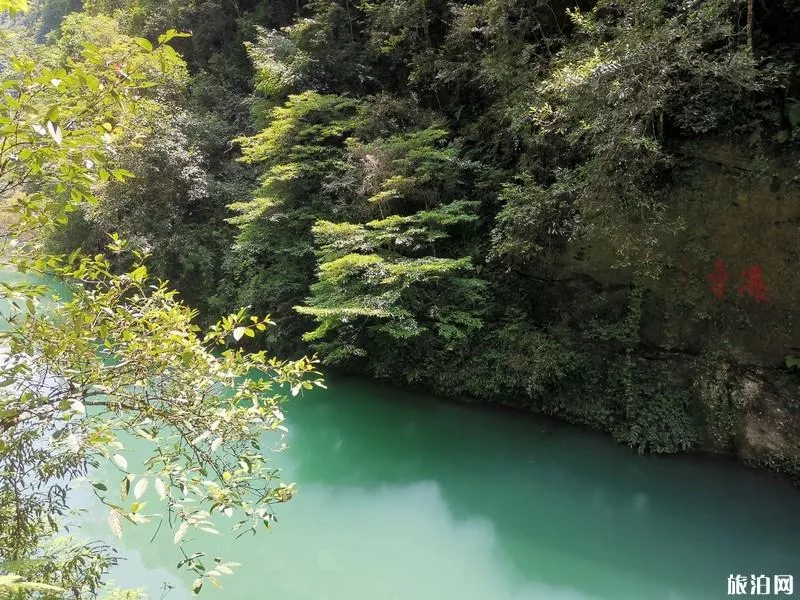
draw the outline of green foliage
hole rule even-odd
[[[254,91],[269,99],[282,100],[291,92],[301,91],[306,83],[311,59],[309,55],[298,48],[297,44],[291,37],[291,29],[286,30],[290,35],[282,35],[274,31],[268,31],[259,27],[257,36],[255,40],[245,42],[245,46],[256,73]]]
[[[479,343],[483,350],[479,356],[469,352],[466,344],[459,349],[462,353],[448,369],[440,365],[434,366],[430,375],[443,393],[454,393],[493,401],[499,398],[516,398],[522,406],[546,412],[558,414],[560,409],[552,404],[558,398],[562,398],[567,384],[578,375],[581,368],[581,358],[579,354],[564,344],[556,335],[544,331],[531,324],[522,311],[511,309],[502,318],[504,325],[474,337],[470,342]]]
[[[237,214],[229,220],[239,228],[234,251],[228,262],[228,276],[237,289],[236,295],[240,303],[252,306],[257,310],[269,310],[274,316],[286,341],[292,343],[299,339],[302,328],[291,308],[305,295],[313,277],[314,259],[311,228],[317,218],[333,215],[333,206],[323,184],[326,178],[335,174],[341,166],[345,139],[357,125],[357,102],[346,98],[308,92],[290,97],[285,104],[272,110],[269,126],[259,133],[239,140],[242,145],[243,162],[261,165],[264,170],[255,198],[230,204],[230,208]]]
[[[185,62],[172,51],[164,60],[148,66],[148,76],[153,86],[137,98],[136,109],[114,120],[112,133],[115,149],[115,165],[137,176],[135,186],[112,178],[95,187],[96,204],[83,203],[68,224],[51,239],[60,250],[71,251],[78,247],[89,253],[102,252],[108,232],[119,232],[133,244],[151,254],[150,265],[158,276],[170,280],[181,289],[186,300],[209,313],[209,299],[216,291],[221,269],[221,251],[229,246],[233,228],[225,223],[225,200],[229,195],[228,188],[215,181],[216,170],[209,165],[207,157],[218,150],[205,142],[215,131],[205,131],[208,125],[219,126],[218,122],[202,118],[185,107],[190,82]],[[130,37],[120,32],[118,22],[107,16],[72,15],[65,20],[59,32],[58,47],[68,54],[88,41],[97,46],[101,54],[112,54],[115,47],[133,42],[144,50],[153,45],[147,39]],[[162,44],[184,36],[174,30],[158,37]],[[205,321],[214,321],[214,315],[207,315]]]
[[[666,218],[662,183],[671,164],[662,144],[667,126],[685,134],[704,134],[723,124],[735,110],[735,99],[760,88],[761,80],[752,55],[729,18],[737,3],[721,0],[696,5],[682,3],[670,10],[665,3],[630,0],[614,5],[599,1],[590,12],[573,11],[569,14],[577,31],[574,40],[559,53],[553,69],[537,88],[538,101],[531,107],[531,117],[542,143],[551,146],[553,138],[566,143],[571,155],[562,174],[556,171],[553,195],[560,194],[566,181],[586,232],[611,238],[624,264],[643,260],[651,273],[658,273],[660,256],[654,252],[660,228],[675,229],[676,223]]]
[[[409,257],[434,247],[437,240],[447,237],[446,228],[475,221],[469,213],[470,203],[452,203],[435,211],[423,211],[404,217],[397,215],[358,226],[321,221],[314,228],[321,258],[318,282],[312,285],[309,305],[296,307],[297,312],[314,316],[321,324],[305,337],[314,342],[336,331],[339,339],[331,345],[324,345],[327,361],[341,360],[349,354],[363,354],[357,336],[383,335],[404,343],[430,329],[449,347],[483,326],[479,314],[485,282],[469,275],[473,269],[469,258],[445,258],[433,256]]]
[[[113,274],[108,260],[101,256],[74,258],[48,270],[70,285],[71,296],[41,310],[25,291],[11,295],[10,330],[2,339],[13,359],[4,368],[2,437],[4,485],[0,486],[0,506],[8,507],[16,496],[15,508],[2,526],[4,556],[16,561],[38,546],[45,535],[60,531],[56,518],[66,511],[65,498],[57,491],[101,457],[111,461],[121,473],[120,491],[109,492],[105,483],[94,484],[95,493],[108,508],[108,523],[117,537],[123,534],[124,522],[140,524],[165,518],[145,511],[144,493],[151,484],[165,503],[178,545],[192,528],[212,529],[211,513],[240,514],[232,530],[254,529],[270,524],[270,504],[290,499],[293,487],[277,482],[277,471],[256,448],[263,433],[282,430],[282,385],[291,387],[293,395],[313,383],[302,378],[313,371],[312,361],[283,362],[268,356],[264,351],[252,354],[225,346],[266,329],[269,320],[245,317],[244,309],[223,319],[202,337],[191,323],[194,312],[177,301],[174,292],[148,278],[147,269],[137,257],[128,273]],[[141,470],[129,469],[120,432],[153,447]],[[40,473],[36,486],[20,498],[19,487],[33,468]],[[186,564],[202,578],[215,578],[192,560]],[[109,246],[112,253],[124,252],[124,242],[116,240]],[[46,448],[37,445],[43,434],[50,439]]]
[[[67,56],[58,51],[27,46],[23,48],[5,44],[3,60],[12,67],[5,72],[2,80],[4,109],[0,121],[6,136],[0,152],[3,169],[0,191],[8,196],[28,188],[35,181],[33,190],[17,199],[27,224],[49,229],[56,223],[66,223],[66,212],[73,211],[78,203],[93,198],[92,189],[96,181],[123,180],[130,174],[125,169],[105,167],[104,144],[111,142],[117,133],[117,107],[130,107],[133,100],[151,86],[148,74],[172,61],[174,53],[167,45],[149,53],[129,38],[102,49],[88,40],[80,40],[80,47],[71,47]]]
[[[270,319],[247,316],[243,308],[202,331],[193,323],[197,312],[178,301],[174,290],[149,275],[145,255],[114,234],[106,252],[88,256],[77,250],[67,257],[44,251],[45,236],[67,222],[67,214],[98,207],[112,179],[122,183],[134,175],[115,161],[125,147],[167,132],[155,130],[158,110],[174,90],[158,90],[186,80],[182,61],[166,43],[182,34],[167,31],[157,42],[123,36],[108,17],[68,16],[56,47],[40,47],[17,40],[3,46],[2,96],[0,110],[0,189],[11,218],[2,251],[4,267],[61,282],[68,293],[46,299],[47,287],[28,283],[3,283],[4,315],[2,377],[0,384],[0,562],[7,573],[0,578],[0,597],[66,591],[77,598],[97,594],[109,568],[117,562],[112,547],[66,537],[67,493],[77,479],[91,477],[90,468],[106,462],[122,480],[114,492],[102,481],[92,481],[93,492],[107,508],[108,527],[120,538],[126,527],[158,520],[174,528],[174,544],[183,545],[196,530],[215,531],[211,517],[216,511],[233,518],[232,531],[245,532],[271,526],[272,504],[289,500],[294,486],[278,481],[278,471],[258,446],[263,435],[281,436],[286,389],[293,395],[321,384],[313,360],[281,361],[262,352],[248,353],[236,343],[266,330]],[[232,562],[206,569],[198,553],[181,563],[196,574],[193,591],[231,572]],[[134,438],[151,452],[141,465],[129,464],[123,441]],[[144,494],[151,486],[166,506],[166,515],[147,511]]]
[[[263,164],[268,168],[262,179],[262,197],[234,205],[230,208],[241,215],[231,220],[234,224],[245,225],[263,217],[270,207],[291,204],[287,201],[296,187],[314,188],[335,164],[341,153],[343,141],[356,125],[355,116],[356,101],[337,96],[307,92],[302,94],[290,96],[284,106],[273,109],[269,119],[269,126],[256,135],[238,140],[242,146],[242,161]]]
[[[671,453],[688,451],[694,448],[700,440],[699,428],[691,411],[691,396],[687,390],[665,372],[654,376],[652,367],[631,364],[627,359],[621,369],[623,387],[624,419],[611,430],[617,439],[635,448],[640,452]]]
[[[312,57],[303,71],[311,89],[341,92],[362,90],[375,80],[363,48],[364,17],[360,2],[352,0],[313,0],[306,5],[313,18],[298,18],[286,32],[296,45],[299,51]],[[336,82],[335,88],[330,86],[329,82]]]
[[[356,138],[348,140],[347,169],[338,183],[332,182],[331,189],[340,194],[346,192],[375,206],[379,215],[416,208],[427,208],[442,202],[442,199],[455,197],[463,185],[462,172],[471,166],[459,158],[458,148],[448,142],[449,132],[434,124],[423,129],[409,131],[364,142]],[[365,111],[373,107],[367,104]]]
[[[504,203],[502,209],[497,214],[495,227],[492,233],[492,246],[491,257],[504,263],[524,266],[541,263],[543,258],[557,254],[576,233],[578,226],[578,216],[568,188],[560,191],[553,188],[545,189],[534,184],[530,176],[523,176],[521,183],[505,184],[498,198]]]
[[[305,337],[328,360],[394,379],[424,384],[446,393],[492,399],[517,396],[516,403],[605,429],[638,448],[667,452],[693,447],[707,437],[692,415],[698,410],[688,382],[645,377],[633,366],[659,342],[674,348],[678,338],[652,340],[651,331],[690,305],[711,314],[700,284],[675,299],[658,296],[674,278],[658,282],[675,264],[670,239],[689,225],[669,202],[680,145],[685,138],[743,131],[755,99],[780,85],[777,66],[760,64],[747,42],[738,3],[722,0],[706,3],[594,2],[577,9],[560,2],[531,3],[514,0],[485,0],[460,7],[446,2],[325,0],[304,6],[303,18],[279,31],[260,31],[248,50],[256,68],[255,122],[264,130],[243,142],[245,159],[263,168],[262,186],[253,199],[233,204],[239,233],[234,281],[244,303],[280,305],[279,320],[290,303],[317,324]],[[601,265],[601,273],[581,271],[585,247]],[[673,420],[669,427],[656,427],[659,417]],[[295,332],[309,327],[298,319]]]
[[[785,3],[767,2],[748,17],[746,3],[734,0],[594,1],[479,0],[461,4],[443,0],[267,0],[178,2],[87,0],[85,7],[100,18],[71,17],[51,35],[50,66],[69,55],[81,65],[81,43],[90,40],[102,55],[132,46],[154,86],[136,91],[137,115],[109,119],[117,166],[138,176],[90,186],[99,203],[78,202],[80,215],[58,232],[63,247],[101,252],[108,232],[121,231],[136,248],[149,250],[152,273],[170,279],[201,313],[196,320],[206,325],[241,303],[273,316],[279,327],[268,330],[264,344],[301,356],[310,344],[330,363],[463,397],[509,402],[609,431],[636,448],[665,452],[701,446],[732,448],[740,442],[746,408],[731,402],[704,373],[719,362],[762,361],[776,368],[789,343],[776,356],[759,356],[743,328],[756,326],[773,306],[739,310],[736,333],[723,322],[728,305],[709,294],[707,277],[723,227],[710,226],[723,200],[686,187],[733,150],[765,157],[777,189],[790,185],[769,155],[777,149],[793,165],[800,120],[796,95],[800,13]],[[193,30],[193,38],[172,40],[187,58],[164,68],[147,55],[160,30]],[[761,184],[748,156],[730,162],[742,189]],[[65,14],[64,0],[48,0],[50,15]],[[648,374],[646,365],[674,364],[674,372],[659,368]]]
[[[407,87],[422,93],[432,93],[434,101],[440,104],[436,67],[435,38],[440,35],[442,20],[447,17],[448,3],[443,0],[408,0],[401,2],[362,2],[365,15],[365,32],[368,36],[365,47],[370,56],[374,56],[383,79],[400,88]]]
[[[0,13],[9,13],[12,17],[17,15],[20,12],[27,10],[28,6],[28,0],[0,0]]]
[[[487,155],[494,157],[499,165],[513,170],[517,165],[547,167],[559,155],[526,155],[530,145],[530,106],[535,100],[535,87],[547,74],[555,52],[562,46],[569,28],[563,3],[557,2],[532,3],[525,0],[486,0],[481,2],[451,5],[450,23],[437,60],[437,80],[443,83],[441,94],[449,95],[449,113],[457,120],[464,135],[475,149],[475,154],[485,160]]]
[[[381,337],[406,343],[428,331],[449,350],[482,326],[483,281],[474,276],[471,258],[462,255],[458,239],[475,230],[479,202],[454,199],[462,192],[463,174],[475,166],[459,159],[457,147],[447,143],[447,131],[433,125],[426,128],[364,141],[354,137],[347,140],[346,167],[338,180],[326,186],[341,200],[348,200],[354,217],[366,221],[363,225],[318,221],[314,228],[318,257],[318,282],[312,285],[308,305],[295,307],[298,312],[317,318],[319,327],[305,336],[308,341],[322,340],[335,332],[336,340],[320,346],[329,361],[338,361],[352,354],[365,355],[364,345],[382,345]],[[366,220],[377,213],[378,219]]]
[[[13,574],[0,575],[0,598],[5,600],[10,599],[17,598],[29,593],[62,593],[64,590],[55,586],[34,582],[24,581],[23,577]]]

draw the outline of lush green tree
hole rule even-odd
[[[723,195],[747,189],[768,174],[777,195],[794,185],[789,173],[800,136],[799,84],[800,12],[791,2],[598,0],[477,0],[464,3],[441,0],[196,0],[185,2],[94,0],[84,4],[93,15],[115,16],[120,28],[98,19],[90,37],[74,16],[52,34],[51,62],[89,38],[100,48],[111,47],[121,35],[142,35],[154,43],[158,32],[172,27],[194,31],[191,39],[175,40],[188,62],[173,69],[174,79],[150,72],[157,85],[140,93],[138,121],[112,123],[117,165],[139,176],[93,187],[101,202],[70,221],[72,244],[100,250],[115,229],[153,252],[148,264],[155,275],[169,277],[202,313],[197,320],[204,325],[242,303],[273,313],[280,333],[265,342],[302,355],[301,333],[331,361],[364,372],[416,383],[447,394],[514,403],[607,430],[635,448],[670,452],[705,444],[698,415],[711,413],[693,380],[724,360],[736,363],[757,351],[733,350],[723,321],[733,319],[741,329],[768,317],[782,324],[780,311],[717,300],[707,287],[716,241],[742,204],[734,197],[729,212],[704,192],[687,191],[728,167]],[[711,232],[699,221],[700,204],[727,223]],[[41,0],[49,23],[69,8],[63,0]],[[651,366],[674,360],[682,376]],[[740,413],[719,416],[718,423],[735,422]],[[732,431],[706,438],[735,440]],[[730,156],[750,152],[756,159]]]
[[[360,225],[319,221],[314,228],[320,259],[317,282],[313,284],[308,306],[295,307],[300,313],[314,316],[321,324],[305,336],[308,341],[324,339],[335,332],[335,340],[320,346],[327,361],[334,362],[365,353],[363,345],[384,346],[416,344],[414,339],[428,331],[450,349],[482,326],[481,314],[485,282],[474,276],[474,268],[469,257],[449,258],[436,255],[435,246],[453,232],[473,224],[477,219],[474,211],[476,203],[460,201],[407,216],[393,215]]]
[[[575,205],[585,233],[609,237],[618,251],[623,264],[637,263],[657,275],[662,258],[654,249],[662,227],[671,231],[680,225],[666,215],[665,194],[671,159],[664,145],[665,127],[688,135],[706,133],[727,122],[735,111],[735,102],[762,85],[743,32],[736,29],[733,21],[739,2],[716,0],[698,5],[679,3],[672,10],[668,3],[631,0],[614,5],[600,1],[589,11],[574,10],[569,13],[576,30],[570,44],[561,50],[548,77],[537,86],[537,100],[531,107],[532,120],[543,145],[550,146],[552,137],[566,141],[570,152],[551,178],[553,201]]]
[[[136,185],[112,179],[95,188],[96,202],[83,204],[79,213],[55,239],[69,251],[79,246],[86,252],[100,252],[106,244],[108,232],[118,232],[134,245],[151,253],[149,263],[155,274],[167,279],[184,292],[184,298],[195,307],[207,308],[206,299],[215,291],[220,262],[213,254],[214,249],[229,244],[230,233],[223,220],[226,215],[223,202],[218,201],[219,190],[207,166],[208,149],[200,147],[199,119],[185,108],[189,77],[184,62],[178,61],[152,79],[156,85],[136,101],[136,111],[122,117],[116,124],[115,164],[136,175]],[[91,17],[82,14],[68,17],[59,29],[58,46],[68,54],[71,47],[90,41],[98,46],[101,52],[128,37],[119,31],[117,22],[106,16]],[[220,226],[215,230],[210,225],[216,221]]]
[[[317,244],[319,281],[311,287],[309,305],[296,310],[320,319],[322,325],[305,339],[319,341],[336,328],[340,341],[326,346],[329,362],[364,351],[354,332],[367,336],[381,332],[391,340],[408,340],[429,329],[449,346],[482,325],[478,315],[483,282],[468,273],[473,270],[470,257],[462,255],[464,237],[477,221],[478,202],[459,200],[471,173],[480,166],[460,159],[458,148],[448,140],[448,133],[434,122],[416,130],[413,119],[431,120],[431,116],[379,97],[360,103],[338,96],[307,93],[290,97],[284,106],[273,110],[267,129],[243,141],[244,160],[264,162],[267,167],[257,199],[232,205],[240,215],[231,220],[241,227],[237,250],[248,260],[244,285],[262,295],[260,302],[286,299],[287,308],[299,303],[310,289],[315,265],[311,239],[312,225]],[[363,328],[362,316],[378,318],[377,326]],[[266,280],[252,278],[255,264],[270,278]],[[350,221],[338,223],[318,219],[329,215]]]
[[[294,394],[319,382],[312,360],[283,362],[262,352],[247,354],[234,343],[266,329],[270,322],[237,311],[201,334],[193,322],[195,312],[179,301],[165,283],[150,278],[144,255],[113,235],[106,256],[54,255],[44,251],[44,237],[84,203],[96,204],[95,192],[104,181],[128,179],[132,174],[115,166],[115,146],[127,138],[125,128],[136,126],[131,114],[157,84],[150,76],[169,73],[181,61],[169,44],[177,32],[162,34],[155,45],[144,38],[126,38],[106,29],[113,39],[100,48],[93,37],[70,36],[67,52],[26,44],[21,56],[18,43],[5,31],[0,116],[0,190],[11,217],[3,254],[6,267],[58,278],[69,292],[49,300],[46,286],[3,282],[6,328],[0,335],[4,349],[0,390],[0,535],[0,593],[53,592],[53,585],[79,597],[95,594],[115,556],[104,544],[82,542],[63,535],[69,490],[78,479],[93,477],[93,468],[106,461],[119,472],[120,488],[111,492],[104,481],[94,481],[93,490],[108,509],[108,524],[121,537],[126,523],[138,524],[157,519],[173,529],[175,544],[184,545],[198,529],[214,530],[213,513],[234,517],[233,530],[258,530],[273,521],[271,504],[288,500],[293,488],[277,480],[277,470],[258,444],[265,432],[282,432],[284,385]],[[231,571],[232,563],[204,560],[205,553],[189,554],[183,564],[197,573],[193,591]],[[150,453],[142,465],[129,464],[125,444],[133,439]],[[150,514],[143,497],[150,486],[167,506],[167,515]],[[23,10],[25,2],[2,0],[0,10]],[[116,272],[109,257],[114,256],[129,268]]]
[[[291,308],[305,295],[314,273],[314,256],[311,227],[321,215],[335,215],[336,208],[322,184],[341,170],[345,139],[357,124],[357,102],[337,96],[308,92],[289,97],[285,104],[272,110],[268,128],[255,135],[241,140],[244,162],[261,165],[265,171],[255,198],[231,204],[231,209],[237,214],[229,220],[240,228],[233,254],[229,261],[231,284],[237,286],[239,302],[259,310],[269,305],[283,334],[291,340],[299,338],[302,328]]]

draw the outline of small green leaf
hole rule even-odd
[[[124,182],[128,178],[134,177],[133,173],[127,170],[119,168],[112,170],[111,174],[116,180],[120,182]]]
[[[130,274],[131,279],[137,282],[142,282],[147,275],[147,270],[146,266],[142,265],[133,270]]]
[[[138,38],[134,38],[134,42],[143,49],[148,52],[153,52],[153,46],[151,42],[145,38],[136,37]]]
[[[174,29],[170,29],[158,37],[158,44],[162,45],[166,43],[174,38],[179,37],[189,37],[192,35],[190,33],[180,32]]]
[[[192,593],[193,595],[197,595],[201,590],[203,585],[202,579],[200,578],[196,578],[198,579],[195,579],[192,585]]]

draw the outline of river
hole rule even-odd
[[[700,600],[726,598],[728,575],[800,574],[800,492],[787,483],[727,461],[682,457],[640,456],[600,435],[511,411],[460,405],[363,381],[334,378],[327,389],[291,401],[288,406],[289,448],[277,457],[287,479],[298,482],[299,495],[278,509],[279,522],[272,532],[238,539],[208,535],[202,542],[226,559],[243,563],[234,577],[223,577],[223,590],[204,589],[201,596],[211,599],[354,600]],[[188,599],[191,577],[176,577],[171,570],[180,558],[168,534],[161,533],[151,543],[152,528],[128,528],[122,542],[127,561],[113,573],[118,585],[148,587],[152,598]],[[108,537],[103,512],[88,523],[91,533]]]
[[[333,378],[328,388],[291,400],[287,407],[288,449],[275,457],[286,479],[298,483],[298,496],[277,509],[279,521],[271,532],[238,539],[201,534],[200,547],[242,564],[234,577],[223,577],[224,589],[204,588],[200,598],[234,600],[269,598],[284,600],[711,600],[726,598],[729,575],[800,575],[800,491],[784,481],[725,460],[707,458],[640,456],[602,435],[508,410],[457,404],[364,381]],[[190,597],[191,575],[176,575],[174,566],[181,558],[168,532],[144,526],[127,528],[120,547],[125,560],[112,574],[118,586],[146,588],[153,599],[184,600]],[[73,494],[74,507],[89,509],[81,518],[88,534],[111,541],[105,511],[84,487]],[[148,491],[148,512],[154,510],[154,491]],[[5,281],[22,278],[5,272]]]

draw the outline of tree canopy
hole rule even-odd
[[[94,461],[108,458],[119,469],[124,500],[98,488],[114,526],[146,518],[136,487],[164,487],[176,530],[213,521],[181,504],[185,491],[201,498],[208,513],[238,511],[240,529],[268,517],[270,503],[291,493],[275,481],[271,464],[244,450],[266,430],[280,431],[282,388],[319,384],[313,353],[330,368],[375,376],[460,398],[506,403],[595,427],[642,452],[716,451],[795,477],[800,475],[797,293],[797,162],[800,157],[800,9],[789,1],[694,0],[474,0],[191,0],[38,0],[24,15],[22,0],[0,0],[0,7],[15,17],[3,20],[0,189],[9,213],[8,264],[64,280],[70,295],[47,304],[42,287],[11,285],[7,346],[30,357],[8,366],[5,443],[22,444],[18,461],[43,459],[36,436],[59,434],[61,468],[83,477]],[[149,441],[156,450],[146,472],[128,472],[112,434],[118,428]],[[36,491],[29,496],[31,538],[15,536],[29,554],[43,557],[51,526],[37,518],[53,508]],[[31,567],[6,585],[84,586],[60,567]],[[58,385],[22,398],[19,382],[50,371]],[[197,556],[185,562],[206,582],[205,563]],[[260,347],[294,360],[278,361]],[[252,368],[262,376],[241,379]]]
[[[112,548],[100,543],[84,542],[69,532],[69,490],[84,478],[107,509],[107,522],[116,536],[122,537],[126,525],[158,521],[172,529],[178,546],[191,542],[193,530],[215,531],[214,513],[230,517],[233,531],[260,530],[274,522],[272,504],[290,499],[294,487],[280,480],[269,449],[261,450],[265,434],[273,431],[275,447],[284,428],[281,406],[286,396],[322,383],[310,358],[284,362],[263,352],[247,352],[237,344],[266,330],[272,321],[239,310],[201,331],[194,322],[197,312],[181,302],[168,284],[149,275],[146,253],[112,232],[105,252],[89,256],[75,249],[69,256],[48,251],[47,243],[77,210],[101,209],[108,187],[130,181],[136,175],[124,167],[126,153],[154,134],[149,116],[164,110],[186,82],[186,66],[169,42],[186,35],[170,29],[153,41],[123,34],[110,17],[74,15],[64,19],[57,42],[45,46],[35,45],[13,31],[4,32],[0,140],[0,187],[9,226],[3,244],[3,268],[35,275],[34,281],[2,282],[5,303],[0,392],[0,561],[0,595],[69,593],[77,598],[98,594],[107,570],[118,560]],[[208,556],[199,548],[181,564],[196,573],[193,591],[231,572],[236,563]],[[119,474],[118,490],[93,479],[96,467],[106,460]],[[151,449],[142,466],[128,462],[126,443]],[[151,485],[167,510],[148,510],[142,496]],[[26,9],[24,2],[4,2],[0,7],[11,14]],[[55,297],[47,282],[56,280],[65,292]]]

